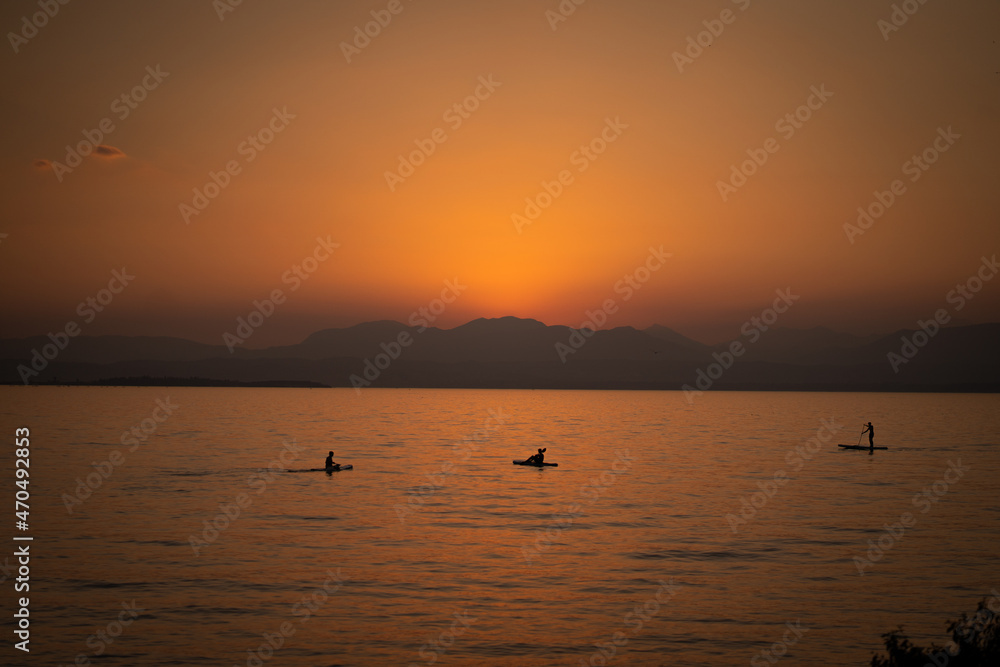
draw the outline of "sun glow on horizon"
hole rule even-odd
[[[783,323],[871,332],[908,326],[939,306],[943,294],[1000,246],[994,158],[998,145],[990,31],[1000,9],[953,5],[921,9],[934,21],[914,22],[888,42],[873,28],[883,9],[855,1],[824,8],[754,6],[680,73],[672,56],[707,19],[701,7],[628,2],[587,6],[554,31],[536,4],[522,0],[477,8],[447,0],[411,8],[347,63],[339,44],[367,14],[350,3],[241,7],[217,25],[191,12],[136,5],[55,22],[6,68],[12,126],[20,127],[0,162],[8,221],[2,231],[2,306],[18,314],[7,335],[30,335],[64,325],[80,298],[97,290],[111,268],[134,267],[139,277],[91,331],[161,333],[211,340],[273,289],[289,289],[288,300],[258,338],[267,343],[289,342],[317,328],[408,316],[456,279],[469,286],[440,319],[451,326],[483,316],[513,315],[575,326],[608,298],[618,298],[617,325],[657,323],[704,337],[723,337],[781,288],[792,287],[804,297]],[[858,238],[844,236],[848,225],[903,173],[902,166],[950,126],[961,137]],[[106,118],[115,126],[101,137],[102,151],[56,179],[52,166]],[[293,292],[281,277],[326,236],[341,247]],[[626,301],[614,286],[661,246],[672,259]],[[168,75],[122,118],[111,104],[139,84],[157,62]],[[1000,290],[990,289],[962,313],[971,323],[1000,319]],[[771,139],[778,145],[723,199],[719,188]],[[817,88],[831,92],[789,136],[781,121],[809,102]],[[160,27],[143,42],[125,41],[131,25],[153,21]],[[793,16],[809,25],[809,39],[787,28]],[[109,49],[94,49],[89,37],[99,26]],[[58,267],[59,275],[35,280],[37,266]],[[920,48],[930,39],[942,49],[936,61]],[[205,206],[187,218],[178,208],[198,201]],[[917,67],[922,77],[898,76]]]

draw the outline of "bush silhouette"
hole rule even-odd
[[[927,649],[916,646],[905,636],[902,627],[883,635],[887,657],[873,655],[870,667],[993,667],[1000,664],[1000,599],[996,597],[979,601],[976,612],[970,617],[963,613],[959,619],[949,623],[948,629],[953,639],[943,647],[933,644]]]

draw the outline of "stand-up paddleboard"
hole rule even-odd
[[[286,470],[290,473],[311,472],[327,472],[329,473],[353,469],[353,465],[349,464],[345,465],[342,465],[338,467],[328,468],[305,469],[295,470]]]
[[[868,450],[872,449],[879,450],[887,450],[889,447],[880,446],[876,446],[873,448],[869,446],[855,445],[849,445],[839,444],[838,446],[844,449],[853,450]]]
[[[513,464],[517,465],[521,465],[535,467],[556,467],[559,465],[556,463],[552,463],[544,462],[540,464],[531,462],[513,460]]]

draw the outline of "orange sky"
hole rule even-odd
[[[998,168],[1000,97],[999,5],[983,1],[926,3],[886,40],[877,23],[892,14],[890,2],[674,2],[590,0],[553,29],[545,11],[558,9],[559,1],[486,3],[402,0],[381,33],[346,58],[343,45],[390,2],[244,2],[221,18],[210,0],[178,2],[69,3],[34,33],[23,24],[39,7],[26,1],[3,3],[0,24],[9,35],[1,61],[4,128],[0,158],[0,303],[4,336],[40,335],[78,320],[86,333],[164,334],[219,343],[224,332],[276,288],[287,297],[248,345],[291,343],[318,329],[377,319],[401,320],[439,295],[449,278],[469,286],[435,323],[448,328],[480,316],[514,315],[575,326],[610,297],[620,306],[607,326],[662,324],[708,342],[737,335],[741,323],[771,303],[775,289],[789,287],[802,298],[779,324],[870,333],[908,327],[946,304],[944,295],[1000,249]],[[844,226],[897,178],[907,189],[867,231],[849,242]],[[123,265],[137,278],[89,323],[82,322],[76,305],[99,292]],[[717,185],[771,137],[779,149],[724,202]],[[65,174],[55,163],[103,121],[114,126],[98,142],[109,147]],[[180,208],[232,160],[239,172],[188,225]],[[1000,320],[1000,284],[989,283],[955,318],[964,323]],[[627,301],[613,288],[660,246],[673,256]],[[518,230],[512,218],[565,170],[568,185],[532,223]],[[340,245],[295,291],[282,275],[315,251],[318,236]],[[902,169],[949,127],[959,136],[914,183]],[[387,184],[386,173],[435,133],[443,141],[403,183]],[[808,101],[813,87],[832,92],[793,133],[775,123]],[[707,27],[725,28],[680,72],[674,55]],[[620,125],[602,154],[587,158],[577,151],[599,137],[610,119]],[[276,110],[295,116],[272,122],[273,140],[259,151],[245,141],[271,124]],[[149,89],[131,109],[120,97],[145,80]],[[479,90],[471,111],[445,113]],[[726,9],[730,24],[711,24]]]

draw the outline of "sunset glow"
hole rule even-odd
[[[101,289],[113,269],[128,267],[138,278],[85,333],[171,334],[211,342],[282,282],[282,275],[310,254],[320,236],[340,245],[261,330],[250,346],[296,342],[317,329],[382,319],[404,320],[454,278],[469,288],[436,324],[447,328],[478,317],[516,316],[578,326],[656,246],[673,255],[607,326],[662,324],[704,341],[725,339],[778,288],[791,287],[803,299],[782,324],[870,333],[905,328],[943,304],[946,293],[1000,249],[995,159],[998,145],[997,7],[983,3],[928,4],[896,31],[878,27],[892,10],[878,3],[846,2],[820,8],[792,3],[586,3],[555,20],[544,3],[401,2],[393,15],[380,3],[244,3],[221,12],[209,2],[66,7],[3,60],[5,134],[0,307],[19,316],[5,323],[5,336],[36,335],[65,325],[81,300]],[[996,320],[1000,291],[991,284],[958,316],[963,324]],[[844,228],[859,221],[859,209],[876,211],[890,203],[859,235]],[[13,31],[25,9],[14,3],[2,9],[3,24]],[[358,37],[374,14],[392,20],[367,39]],[[73,151],[90,139],[104,147],[77,161]],[[711,47],[690,47],[711,27]]]

